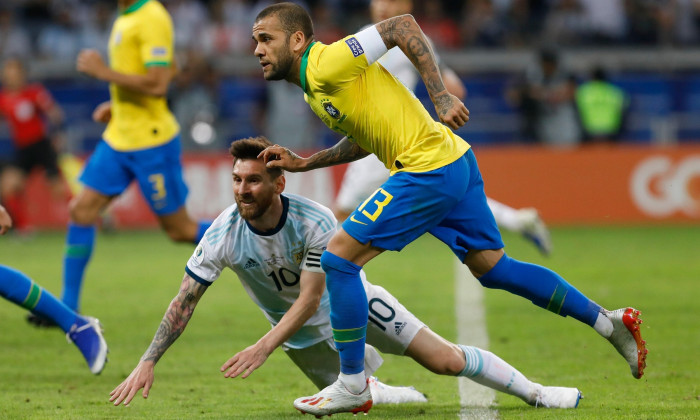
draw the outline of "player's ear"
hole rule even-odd
[[[302,54],[304,51],[304,47],[306,39],[302,31],[297,31],[291,35],[290,40],[290,44],[294,53]]]
[[[285,191],[284,190],[286,185],[286,179],[284,175],[283,174],[279,176],[278,176],[276,180],[275,181],[275,192],[276,194],[280,194]]]

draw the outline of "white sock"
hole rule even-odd
[[[523,229],[521,220],[518,216],[518,210],[490,198],[487,198],[487,202],[490,209],[493,214],[498,226],[509,231],[519,232]]]
[[[345,374],[341,372],[338,377],[341,381],[349,391],[355,394],[359,394],[364,390],[367,385],[364,371],[356,374]]]
[[[599,313],[595,323],[593,327],[599,334],[605,338],[610,337],[613,331],[614,327],[611,321],[603,312]]]
[[[459,345],[465,355],[465,359],[466,363],[465,368],[458,376],[464,376],[480,384],[505,393],[516,396],[524,401],[529,403],[536,397],[538,384],[532,382],[516,369],[494,354],[490,352],[471,346]]]

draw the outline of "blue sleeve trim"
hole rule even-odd
[[[203,279],[190,270],[186,265],[185,269],[186,273],[192,278],[199,283],[207,287],[211,285],[213,283]]]

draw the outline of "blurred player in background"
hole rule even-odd
[[[168,108],[165,95],[175,71],[173,60],[174,36],[171,18],[165,8],[155,0],[118,0],[120,13],[113,26],[109,44],[109,67],[96,50],[82,50],[77,59],[77,70],[94,78],[110,83],[110,101],[99,105],[92,114],[95,121],[107,123],[103,138],[88,161],[80,179],[85,187],[71,203],[64,268],[63,302],[74,310],[78,309],[84,271],[92,253],[95,237],[95,224],[101,212],[135,180],[167,235],[174,241],[198,243],[210,223],[193,221],[184,207],[187,191],[182,174],[179,126]]]
[[[55,323],[65,332],[68,339],[77,346],[87,363],[92,373],[99,374],[105,366],[108,349],[102,334],[102,328],[98,320],[91,317],[79,315],[25,275],[19,271],[4,265],[0,265],[0,296]],[[4,235],[12,226],[12,219],[4,207],[0,206],[0,235]]]
[[[24,195],[26,177],[35,167],[44,168],[52,195],[57,198],[67,199],[67,193],[59,169],[57,153],[50,138],[48,122],[54,130],[62,125],[64,117],[62,110],[53,99],[50,93],[40,84],[27,82],[27,71],[20,59],[10,58],[5,61],[2,68],[2,90],[0,90],[0,113],[7,120],[16,152],[15,161],[0,172],[0,198],[13,218],[18,232],[25,232],[30,228]]]
[[[233,159],[233,187],[236,203],[224,211],[214,222],[188,262],[179,294],[172,301],[150,346],[128,378],[112,391],[110,401],[128,404],[142,387],[145,399],[154,380],[154,366],[173,342],[180,336],[191,317],[201,296],[227,267],[235,272],[253,301],[262,309],[272,327],[263,337],[225,362],[221,369],[225,377],[247,377],[264,363],[273,351],[281,346],[287,355],[320,390],[337,380],[339,357],[332,339],[329,302],[320,257],[338,224],[329,209],[300,195],[284,194],[285,178],[281,169],[268,169],[258,155],[271,144],[265,137],[234,141],[230,149]],[[387,353],[408,356],[436,374],[468,377],[481,384],[518,397],[529,404],[556,408],[575,408],[581,395],[576,388],[546,387],[530,381],[514,368],[492,353],[478,348],[450,343],[428,328],[383,288],[370,284],[362,272],[362,282],[367,294],[365,305],[371,309],[367,351],[363,363],[369,376],[381,365],[382,359],[373,346]],[[374,403],[422,402],[427,399],[412,387],[394,387],[383,384],[372,377],[369,381]]]
[[[265,80],[286,80],[301,87],[311,108],[329,127],[346,136],[332,147],[304,159],[280,146],[269,147],[261,155],[269,167],[299,172],[350,162],[373,153],[391,170],[392,176],[354,211],[328,243],[320,262],[326,274],[326,286],[329,292],[333,333],[341,362],[340,379],[313,396],[299,398],[293,403],[298,410],[316,415],[365,411],[372,398],[364,371],[364,354],[368,315],[367,298],[361,279],[361,267],[386,250],[399,250],[427,232],[442,240],[485,287],[502,289],[523,297],[561,316],[570,316],[592,327],[610,342],[625,359],[634,378],[642,377],[647,350],[639,329],[639,311],[627,307],[609,312],[588,298],[557,274],[544,267],[515,260],[505,254],[502,240],[484,193],[484,184],[473,152],[468,143],[452,132],[469,121],[469,112],[462,102],[446,90],[428,42],[412,15],[394,17],[329,45],[314,42],[312,20],[303,8],[292,3],[279,3],[263,9],[256,18],[252,30],[256,46],[254,54],[259,59]],[[442,124],[435,121],[411,92],[375,61],[397,45],[419,71]]]
[[[337,219],[342,222],[351,214],[353,210],[382,185],[389,177],[390,173],[374,154],[349,163],[334,205],[334,212]],[[552,247],[549,232],[534,208],[516,209],[488,197],[488,204],[499,227],[522,234],[526,238],[533,242],[544,255],[549,255]],[[381,65],[412,91],[415,91],[420,76],[409,59],[398,47],[394,47],[378,60]],[[413,8],[413,0],[371,0],[370,5],[370,14],[373,23],[378,23],[392,17],[411,13]],[[461,100],[466,98],[466,88],[456,73],[441,62],[436,54],[440,72],[447,90]]]

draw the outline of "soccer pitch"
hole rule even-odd
[[[137,396],[129,407],[114,407],[108,402],[109,392],[128,375],[150,342],[167,306],[177,292],[192,246],[171,244],[161,232],[122,232],[99,235],[84,287],[82,312],[101,319],[110,349],[109,362],[100,377],[91,375],[78,351],[55,330],[38,330],[24,322],[25,311],[8,302],[0,301],[0,418],[44,419],[179,418],[304,419],[290,404],[294,398],[315,392],[315,388],[279,349],[273,353],[266,364],[246,379],[224,379],[218,367],[238,351],[255,342],[269,327],[258,308],[250,301],[232,272],[227,272],[206,292],[183,336],[170,349],[156,366],[156,379],[147,401]],[[642,332],[649,345],[648,366],[643,380],[633,379],[625,362],[608,343],[589,328],[572,319],[555,316],[503,291],[484,290],[490,349],[522,371],[529,379],[548,385],[579,387],[585,396],[576,410],[534,409],[512,396],[497,394],[497,416],[502,419],[691,419],[700,417],[700,286],[700,226],[682,227],[638,227],[557,228],[552,232],[555,248],[552,258],[543,258],[519,236],[504,235],[509,255],[519,259],[547,265],[609,310],[632,304],[642,311]],[[369,280],[385,287],[434,330],[452,341],[456,339],[453,255],[434,238],[425,237],[399,253],[386,253],[366,266]],[[392,385],[412,385],[428,395],[430,403],[399,406],[375,406],[368,415],[378,419],[459,419],[460,407],[457,379],[433,375],[409,359],[387,355],[376,376]],[[22,270],[54,294],[60,294],[63,233],[49,233],[24,241],[0,237],[0,262]],[[347,413],[332,418],[352,418]]]

